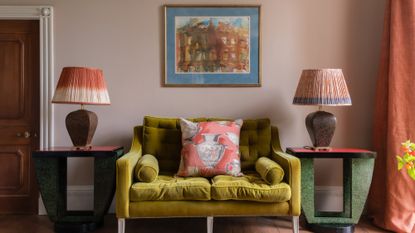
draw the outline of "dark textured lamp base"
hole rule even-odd
[[[311,113],[307,116],[305,121],[307,130],[309,134],[314,148],[329,148],[331,141],[335,131],[336,125],[336,117],[332,114],[328,112],[322,111],[318,111]]]
[[[66,127],[74,146],[78,148],[83,147],[87,147],[91,145],[91,142],[97,126],[98,120],[97,115],[93,112],[82,109],[69,113],[66,118]]]

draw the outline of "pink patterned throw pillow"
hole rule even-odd
[[[181,160],[179,170],[177,174],[179,176],[194,176],[211,177],[217,175],[229,175],[238,176],[242,175],[241,170],[239,148],[239,141],[240,131],[243,121],[240,119],[233,121],[221,121],[203,122],[195,123],[182,118],[181,117],[180,122],[182,134],[182,141],[183,147],[181,153]]]

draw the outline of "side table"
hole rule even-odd
[[[301,190],[302,194],[302,210],[305,215],[308,227],[316,232],[323,233],[335,232],[338,233],[350,233],[354,232],[354,225],[358,223],[365,204],[372,178],[375,157],[376,153],[371,151],[359,149],[346,149],[334,148],[329,151],[314,151],[309,149],[299,148],[288,148],[286,152],[299,158],[301,162],[301,176],[302,186]],[[343,212],[324,212],[315,210],[314,195],[314,160],[322,158],[337,158],[343,160]]]
[[[93,146],[93,147],[82,149],[77,149],[73,147],[58,147],[35,151],[33,153],[37,179],[42,199],[49,217],[54,223],[55,232],[60,233],[83,233],[92,231],[103,224],[103,218],[108,210],[114,195],[115,188],[116,161],[123,153],[123,148],[118,146]],[[67,211],[67,157],[94,157],[94,211]]]

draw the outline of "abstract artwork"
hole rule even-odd
[[[199,6],[177,5],[165,5],[165,61],[164,86],[260,86],[260,6]]]
[[[249,73],[249,17],[176,17],[175,23],[176,37],[176,73],[187,73],[192,72],[199,73]]]

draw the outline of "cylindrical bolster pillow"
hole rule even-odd
[[[279,184],[282,180],[284,176],[284,171],[280,165],[274,161],[266,157],[262,157],[257,160],[255,167],[256,170],[260,175],[264,181],[271,185]]]
[[[139,159],[135,168],[135,171],[136,177],[139,181],[146,182],[152,182],[157,178],[159,171],[159,167],[157,159],[152,155],[148,154],[145,154]]]

